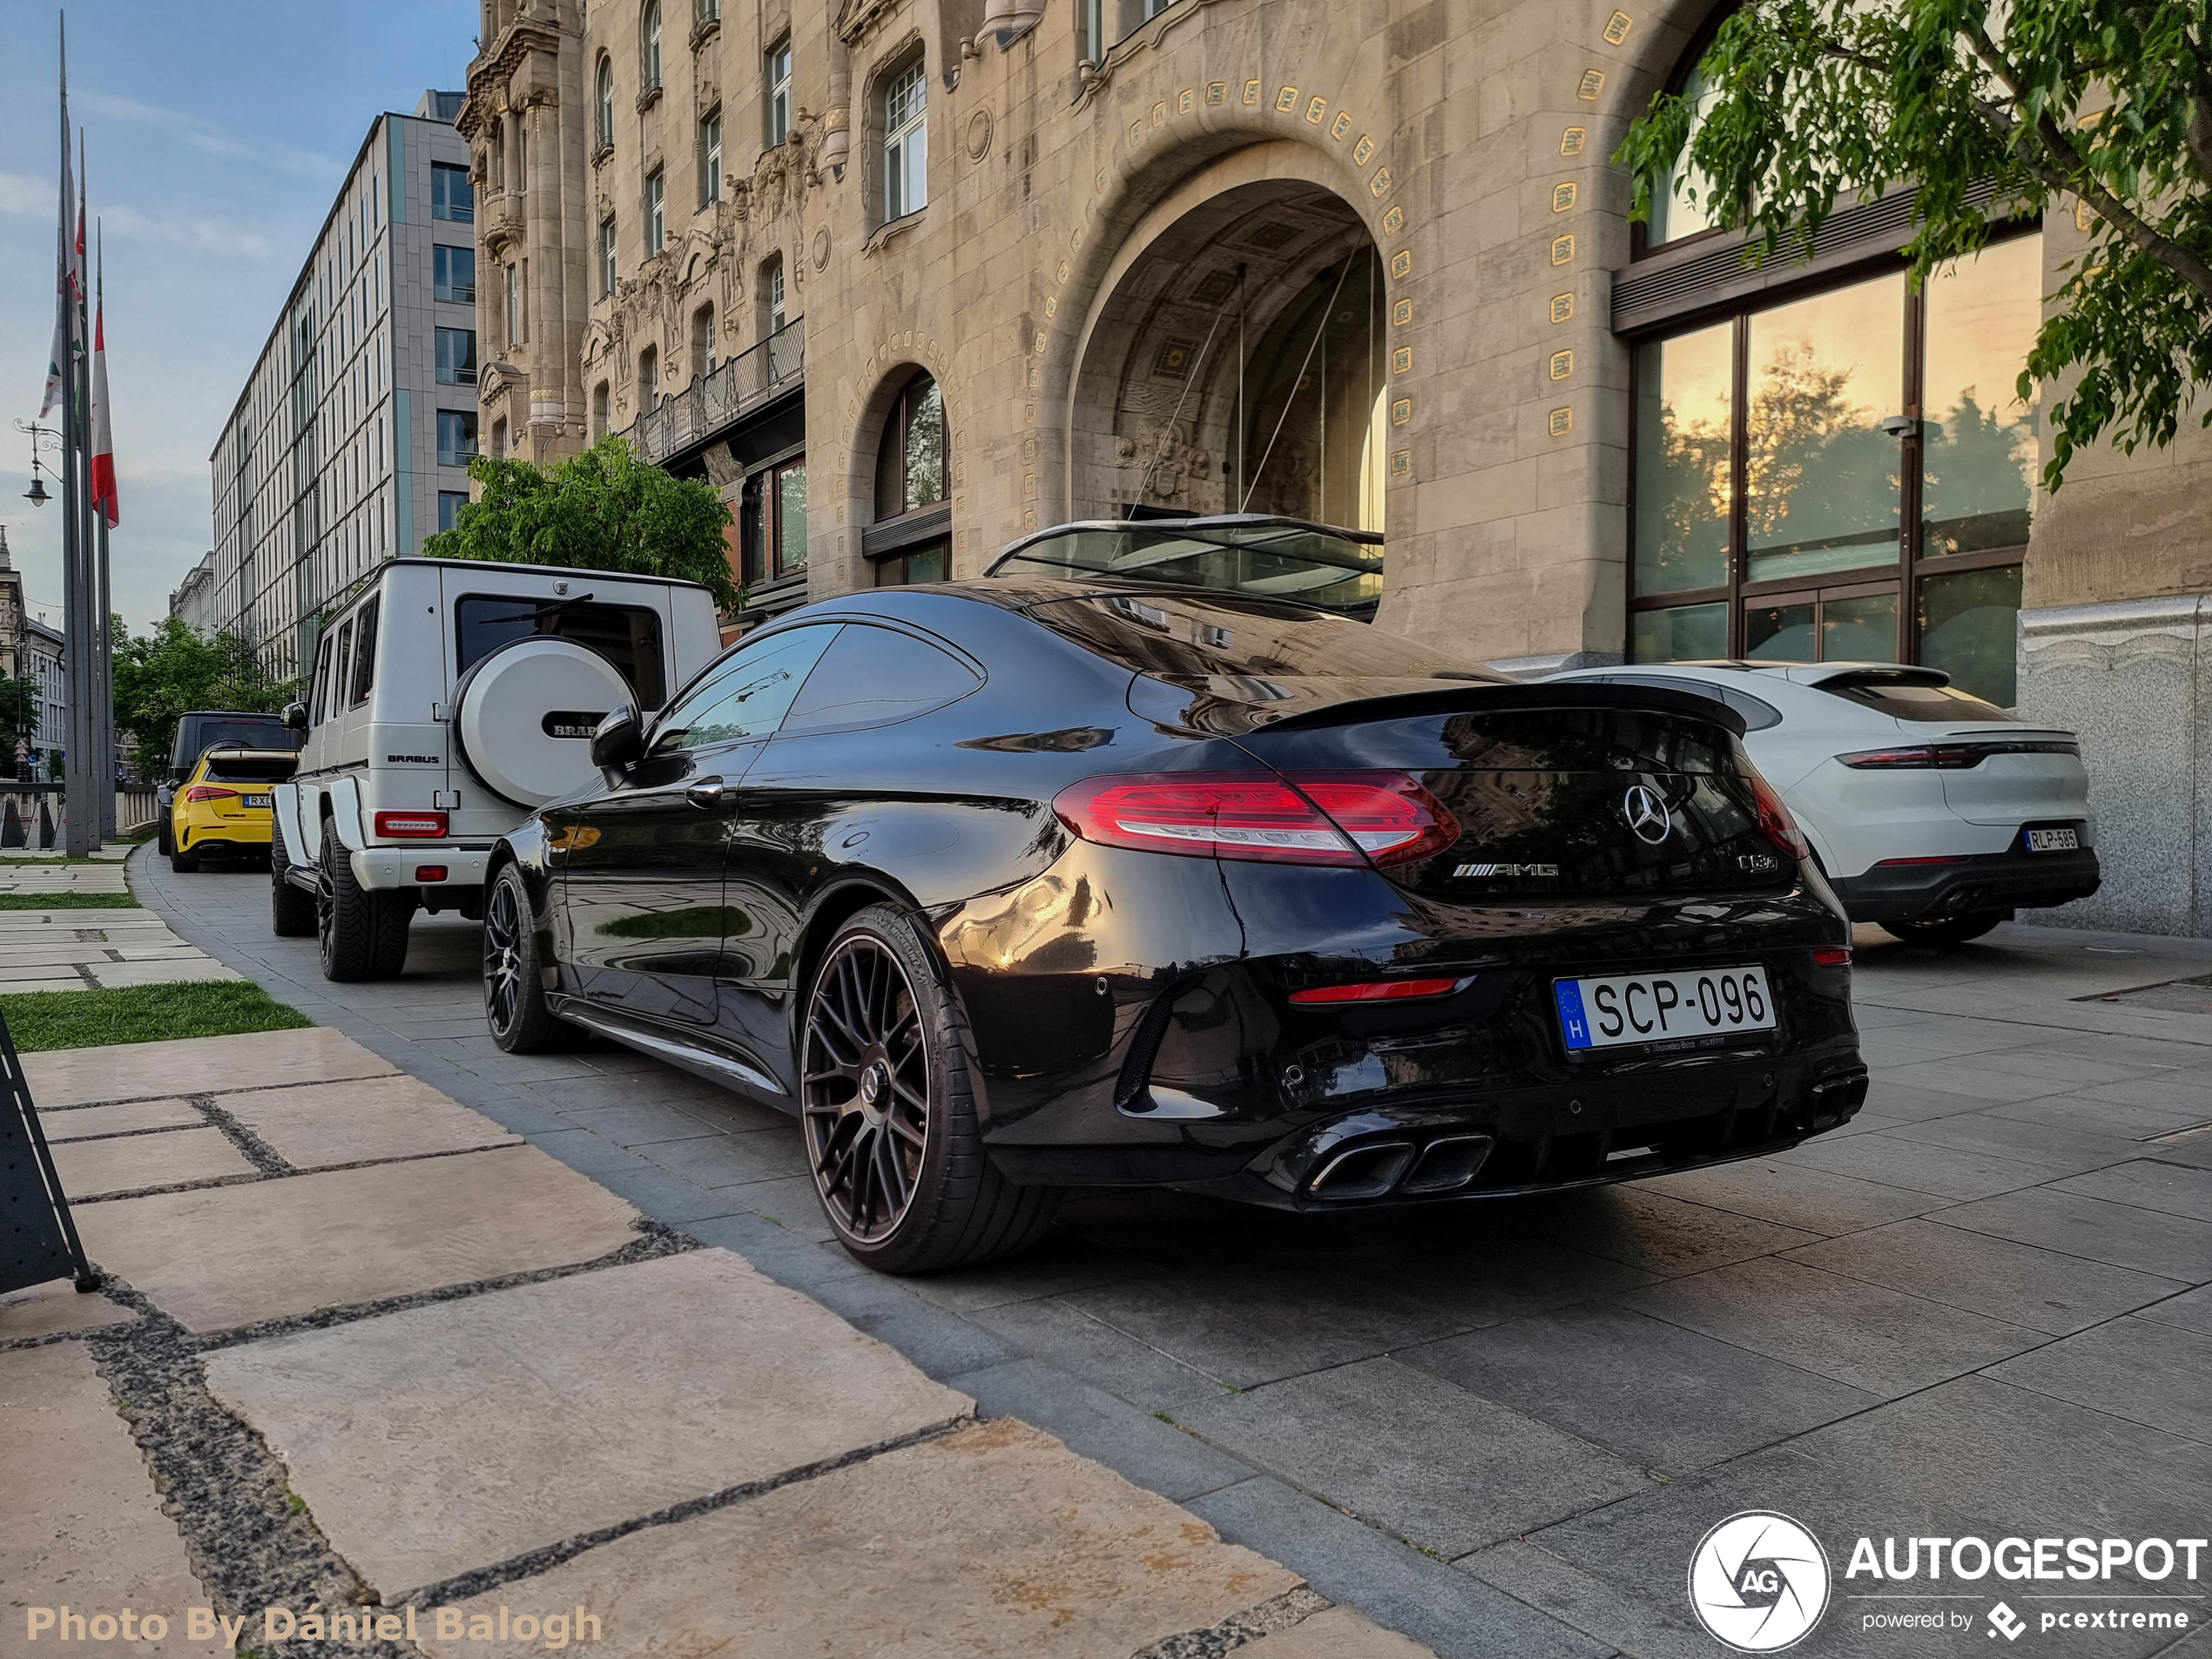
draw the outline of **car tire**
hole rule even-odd
[[[880,904],[859,911],[833,934],[806,991],[799,1047],[802,1133],[819,1201],[840,1243],[858,1262],[886,1273],[913,1274],[968,1266],[1014,1255],[1035,1243],[1050,1224],[1062,1194],[1057,1188],[1015,1185],[1002,1176],[983,1150],[968,1064],[965,1016],[934,945],[909,912]]]
[[[172,850],[168,857],[173,872],[179,873],[192,873],[199,872],[201,867],[201,858],[197,854]]]
[[[1957,946],[1981,937],[2011,917],[2009,910],[1973,912],[1951,917],[1903,920],[1879,924],[1894,937],[1905,942],[1938,947]]]
[[[487,1022],[496,1044],[506,1053],[528,1054],[563,1051],[582,1046],[589,1033],[553,1014],[548,1003],[529,898],[518,867],[510,863],[502,867],[485,898],[482,957]]]
[[[161,856],[172,856],[175,851],[172,820],[167,812],[164,812],[158,821],[157,834],[157,853]]]
[[[317,908],[315,896],[291,884],[286,878],[286,860],[273,849],[269,862],[272,877],[271,914],[273,934],[285,938],[314,937],[317,931]]]
[[[324,977],[340,982],[374,981],[397,977],[404,967],[415,898],[410,891],[367,889],[359,885],[334,824],[326,820],[320,853],[316,922]]]

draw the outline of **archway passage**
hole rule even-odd
[[[1302,179],[1240,184],[1182,214],[1130,262],[1091,327],[1071,409],[1072,516],[1081,519],[1252,511],[1379,531],[1382,527],[1381,438],[1386,389],[1384,285],[1379,253],[1357,212],[1327,188]]]

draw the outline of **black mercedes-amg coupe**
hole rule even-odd
[[[1268,597],[1127,581],[1013,577],[862,592],[813,604],[745,637],[647,723],[617,709],[591,740],[604,784],[542,810],[493,853],[484,947],[489,1025],[503,1049],[538,1050],[597,1031],[795,1114],[827,1218],[856,1258],[892,1272],[948,1268],[1011,1253],[1040,1234],[1065,1185],[1166,1184],[1295,1210],[1445,1202],[1642,1176],[1773,1151],[1849,1119],[1866,1092],[1851,1008],[1849,929],[1785,811],[1743,758],[1738,716],[1715,701],[1643,686],[1519,683],[1344,616]]]

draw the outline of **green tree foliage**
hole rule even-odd
[[[1680,177],[1715,223],[1749,233],[1748,260],[1807,255],[1843,192],[1916,186],[1913,281],[1985,246],[1993,224],[2015,215],[2085,212],[2091,245],[2054,294],[2019,386],[2025,401],[2034,380],[2072,383],[2050,413],[2054,444],[2043,482],[2055,490],[2075,449],[2107,435],[2124,451],[2168,443],[2212,374],[2212,11],[2204,0],[1754,0],[1723,23],[1702,65],[1698,100],[1662,94],[1634,125],[1615,158],[1634,172],[1637,219]]]
[[[114,620],[114,694],[116,726],[137,737],[140,767],[158,770],[167,763],[179,717],[189,709],[276,711],[297,695],[299,681],[273,679],[262,667],[251,644],[226,631],[206,638],[174,616],[163,619],[149,635],[130,637],[119,617]]]
[[[742,598],[732,579],[724,537],[730,513],[714,487],[702,480],[679,478],[640,461],[626,440],[611,435],[590,449],[544,470],[525,461],[477,456],[469,473],[482,487],[481,500],[462,505],[455,528],[431,536],[423,545],[426,556],[551,565],[685,579],[707,586],[721,609],[734,609]]]
[[[0,776],[17,777],[16,745],[18,739],[36,746],[37,716],[37,684],[28,676],[11,678],[0,678]]]

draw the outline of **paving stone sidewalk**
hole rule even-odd
[[[96,988],[209,980],[236,980],[241,976],[177,936],[154,911],[139,907],[71,907],[49,910],[0,909],[0,993]],[[129,892],[121,848],[97,863],[26,863],[25,855],[0,853],[0,894],[123,894]]]
[[[994,1269],[912,1282],[866,1274],[827,1241],[788,1119],[617,1047],[524,1059],[498,1054],[480,1023],[477,929],[448,918],[418,920],[406,975],[387,986],[332,988],[318,977],[311,942],[273,940],[241,877],[176,878],[140,860],[140,895],[217,958],[631,1203],[832,1309],[992,1415],[1015,1414],[1442,1656],[1710,1656],[1680,1589],[1696,1539],[1738,1509],[1780,1508],[1830,1541],[1891,1532],[2202,1536],[2212,1455],[2202,1379],[2212,1356],[2212,1015],[2161,987],[2212,974],[2212,944],[2012,926],[1953,954],[1908,948],[1862,928],[1856,999],[1875,1089],[1853,1125],[1782,1157],[1635,1185],[1406,1215],[1290,1217],[1170,1193],[1103,1192],[1076,1199],[1035,1255]],[[2152,1655],[2171,1634],[2041,1635],[2038,1651]],[[1801,1651],[1873,1656],[1898,1647],[1831,1617]],[[1979,1629],[1923,1650],[1988,1653]]]

